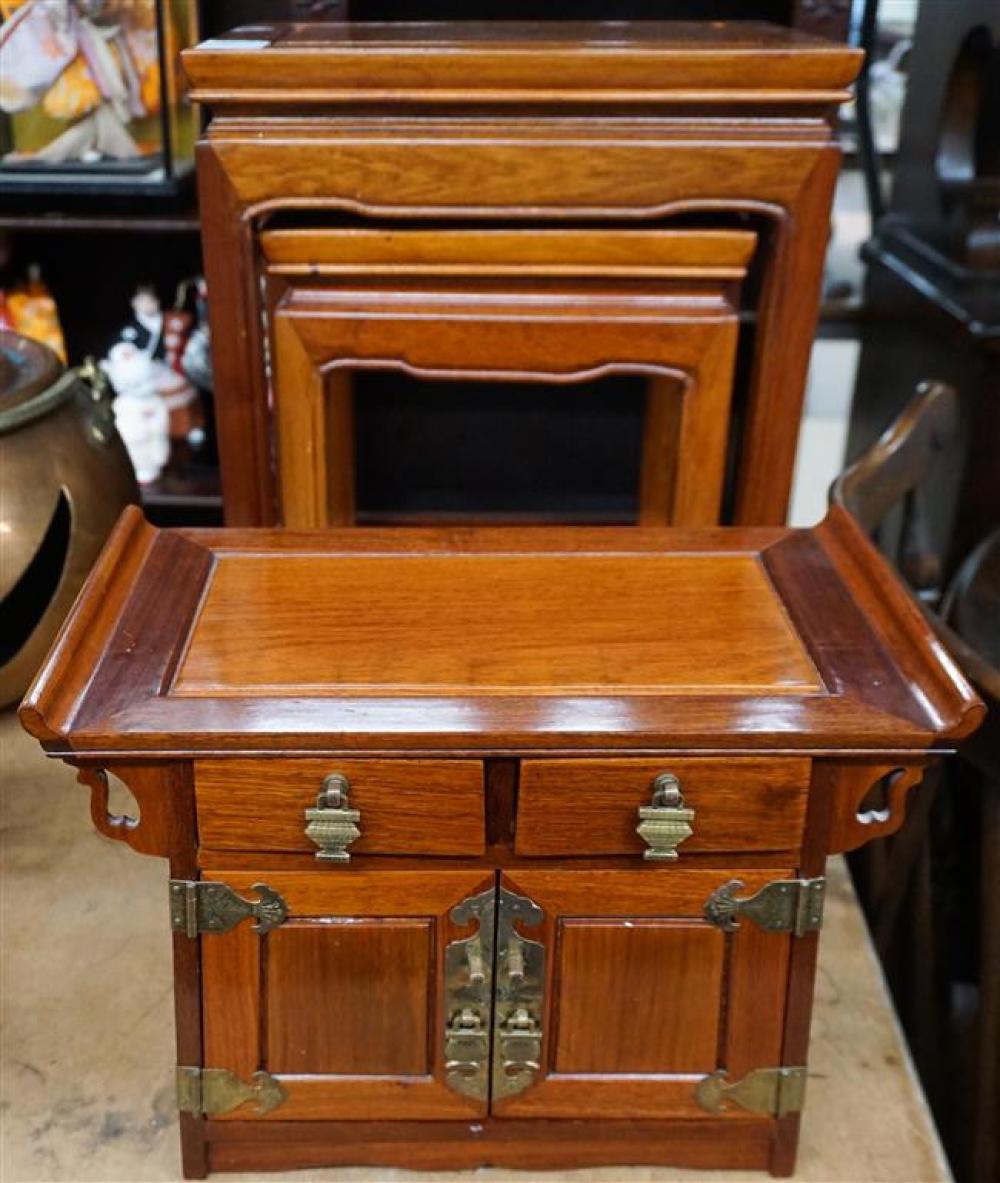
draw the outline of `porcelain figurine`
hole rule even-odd
[[[167,403],[160,395],[160,381],[163,364],[152,359],[132,342],[120,341],[112,347],[102,365],[117,393],[113,406],[117,427],[126,447],[140,484],[149,484],[157,479],[168,461],[170,452],[169,413]]]

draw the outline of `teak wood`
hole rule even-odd
[[[643,524],[779,524],[785,516],[838,156],[830,120],[859,67],[858,51],[762,23],[623,23],[259,25],[214,40],[183,54],[194,97],[213,112],[198,152],[205,262],[211,300],[225,510],[229,525],[340,525],[356,517],[351,378],[359,366],[403,366],[427,381],[469,374],[524,383],[630,369],[649,373],[638,517]],[[573,314],[559,324],[524,319],[531,298]],[[639,286],[646,294],[645,324],[627,328]],[[412,308],[432,305],[440,315],[417,324]],[[738,313],[741,366],[732,370]],[[503,319],[524,321],[523,334],[511,335]],[[719,465],[727,447],[733,459],[728,476]]]
[[[458,232],[432,236],[422,232],[270,231],[260,236],[270,284],[274,351],[272,384],[278,447],[278,491],[282,522],[295,528],[350,524],[355,519],[352,371],[382,369],[425,378],[482,378],[522,383],[542,380],[565,387],[569,399],[578,382],[614,373],[643,374],[648,380],[642,465],[639,477],[639,522],[648,525],[700,525],[718,522],[722,503],[738,323],[738,291],[756,236],[737,232],[648,232],[644,234],[554,231]]]
[[[978,724],[983,709],[889,569],[841,508],[815,529],[404,529],[159,531],[126,510],[20,713],[47,751],[78,766],[100,832],[170,861],[185,1173],[346,1163],[446,1167],[498,1164],[531,1168],[633,1163],[794,1169],[826,855],[894,830],[927,761]],[[305,821],[318,810],[340,835],[340,860],[325,860]],[[133,790],[138,817],[108,816],[108,776]]]

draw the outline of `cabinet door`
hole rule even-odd
[[[779,1065],[791,936],[765,932],[749,921],[730,934],[704,920],[703,907],[713,891],[732,878],[741,879],[748,894],[792,871],[773,869],[763,872],[665,868],[628,870],[519,870],[501,878],[501,899],[510,892],[536,905],[530,926],[515,920],[515,933],[544,946],[543,986],[528,982],[528,993],[509,982],[502,935],[498,935],[496,1032],[494,1046],[493,1111],[501,1117],[628,1118],[707,1117],[694,1096],[698,1081],[720,1068],[739,1078],[754,1068]],[[503,1001],[507,995],[519,1004],[505,1007],[515,1016],[505,1048]],[[524,1035],[529,1024],[541,1033],[533,1048]],[[752,1117],[732,1106],[725,1120]],[[504,1096],[509,1079],[515,1091]]]
[[[282,897],[289,912],[283,924],[260,936],[248,920],[225,933],[202,936],[205,1068],[224,1068],[247,1082],[260,1069],[277,1078],[287,1097],[262,1119],[453,1119],[485,1114],[487,1100],[463,1095],[446,1084],[443,986],[446,945],[476,932],[475,922],[458,926],[449,914],[463,899],[494,890],[494,874],[477,870],[375,870],[351,869],[297,872],[205,872],[202,878],[222,881],[245,898],[255,898],[253,884],[263,882]],[[253,1109],[246,1105],[219,1116],[223,1119],[260,1119]]]

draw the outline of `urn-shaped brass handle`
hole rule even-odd
[[[685,807],[679,779],[669,772],[656,777],[653,783],[651,803],[638,809],[639,822],[635,831],[649,848],[643,852],[646,860],[675,860],[678,856],[676,847],[693,834],[694,809]]]
[[[347,847],[361,836],[359,811],[349,807],[349,783],[347,777],[339,773],[333,773],[325,777],[315,807],[304,810],[306,836],[319,848],[316,855],[317,860],[328,862],[347,863],[351,859]]]

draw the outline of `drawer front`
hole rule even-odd
[[[736,758],[525,760],[521,767],[515,845],[516,853],[527,856],[642,854],[648,846],[637,833],[640,807],[652,805],[654,780],[667,772],[679,778],[684,807],[694,810],[691,835],[678,846],[679,856],[699,852],[780,851],[797,849],[802,839],[810,771],[810,760]]]
[[[483,765],[476,760],[413,760],[220,758],[197,761],[195,775],[200,844],[207,849],[316,852],[316,845],[305,835],[305,810],[315,806],[325,777],[336,772],[348,779],[350,809],[358,811],[360,836],[349,845],[350,854],[435,855],[480,855],[485,848]]]

